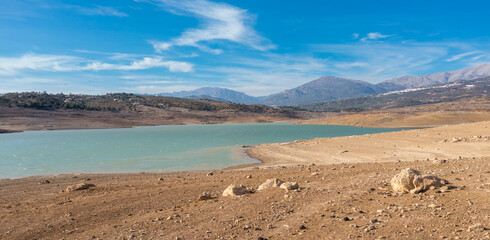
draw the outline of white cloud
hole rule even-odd
[[[361,39],[361,41],[374,40],[382,39],[387,38],[393,35],[384,35],[379,32],[371,32],[373,33],[368,33],[366,36]]]
[[[213,76],[219,76],[220,82],[214,83],[220,87],[224,87],[239,91],[243,91],[250,95],[257,96],[266,95],[279,92],[287,89],[296,87],[301,84],[311,81],[325,74],[329,67],[324,60],[307,56],[279,54],[265,54],[259,58],[227,57],[228,66],[201,66],[196,70],[208,74],[207,78],[213,79]]]
[[[269,40],[259,35],[251,26],[252,18],[245,10],[223,3],[216,3],[205,0],[138,0],[156,4],[173,13],[195,17],[201,20],[202,23],[201,28],[189,29],[185,31],[178,37],[174,38],[169,41],[151,41],[155,50],[159,52],[167,50],[174,46],[190,46],[195,47],[203,51],[218,54],[222,53],[222,49],[213,49],[203,44],[206,42],[210,42],[218,40],[224,40],[239,43],[261,51],[265,51],[276,47]]]
[[[451,62],[459,60],[467,56],[473,55],[479,53],[479,51],[471,51],[473,52],[468,52],[456,55],[453,56],[448,59],[446,59],[446,62]]]
[[[379,82],[390,78],[422,72],[432,68],[434,63],[446,56],[450,49],[447,45],[436,43],[431,43],[421,44],[417,43],[391,44],[379,42],[364,43],[363,41],[351,44],[326,44],[314,46],[313,51],[326,53],[332,55],[328,62],[329,67],[328,71],[332,74],[337,76],[374,82]]]
[[[160,58],[145,57],[143,60],[135,61],[128,65],[115,64],[95,62],[90,64],[85,67],[85,69],[96,70],[94,71],[103,70],[139,70],[152,68],[159,67],[164,67],[168,68],[172,72],[192,72],[193,65],[189,63],[185,62],[173,61],[164,61]]]
[[[125,13],[117,10],[111,7],[99,6],[97,6],[93,8],[89,8],[77,6],[78,11],[86,15],[94,15],[107,16],[126,17],[129,15]]]
[[[121,89],[128,92],[139,93],[153,94],[164,93],[174,92],[181,91],[188,91],[196,89],[203,86],[197,86],[179,85],[164,87],[156,85],[140,85],[142,86],[137,86],[125,89]]]
[[[37,71],[60,72],[65,72],[89,70],[139,70],[162,67],[168,68],[170,72],[191,72],[193,68],[193,65],[187,62],[175,61],[165,61],[159,57],[146,57],[141,60],[134,61],[129,64],[117,63],[104,63],[71,56],[57,55],[46,55],[26,54],[19,57],[0,57],[0,75],[14,75],[26,70]]]
[[[26,54],[19,57],[0,57],[0,75],[13,75],[17,73],[22,70],[47,71],[72,71],[76,69],[80,59],[75,57],[70,56],[58,55],[44,55]]]
[[[72,9],[77,12],[84,15],[90,15],[105,16],[126,17],[128,16],[128,14],[120,11],[112,7],[102,6],[86,7],[75,5],[70,5],[66,4],[60,5],[59,4],[53,5],[55,4],[49,5],[49,4],[44,7],[51,8],[57,8]]]
[[[353,33],[352,35],[352,39],[358,39],[360,35],[358,34],[360,33]]]

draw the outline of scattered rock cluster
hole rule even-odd
[[[267,179],[264,183],[260,185],[257,189],[259,191],[270,188],[279,187],[286,190],[286,191],[299,189],[299,186],[297,182],[285,182],[279,179],[275,178],[270,178],[272,179]],[[222,195],[225,196],[238,196],[246,194],[251,193],[245,186],[242,185],[238,185],[232,184],[231,185],[227,187],[224,191]]]
[[[474,136],[470,137],[455,137],[448,139],[442,140],[441,143],[445,143],[447,142],[451,143],[464,142],[485,142],[490,141],[490,136]]]

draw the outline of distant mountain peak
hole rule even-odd
[[[376,94],[377,93],[384,92],[384,89],[378,87],[372,84],[362,81],[332,76],[324,76],[295,88],[284,91],[280,93],[274,94],[266,97],[261,103],[268,105],[276,105],[281,106],[288,105],[292,106],[322,102],[353,97]]]
[[[174,97],[195,99],[198,98],[203,98],[212,100],[229,102],[245,104],[252,104],[258,102],[263,98],[250,96],[244,93],[229,89],[225,88],[215,87],[203,87],[190,91],[184,91],[169,93],[161,93],[157,95],[164,96],[169,96]]]
[[[387,80],[376,85],[383,88],[389,91],[428,86],[432,85],[441,84],[464,80],[471,80],[490,76],[490,63],[485,63],[472,67],[453,71],[443,72],[418,76],[404,76]]]

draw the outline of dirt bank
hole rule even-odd
[[[211,174],[203,172],[158,174],[154,173],[91,175],[64,175],[0,180],[0,239],[7,239],[456,239],[489,239],[490,193],[490,150],[488,141],[490,122],[484,122],[446,127],[351,137],[311,140],[285,144],[268,144],[260,146],[250,151],[262,154],[265,163],[238,170],[215,171]],[[417,195],[392,193],[388,180],[407,166],[448,180],[453,188],[447,191],[431,190]],[[264,190],[238,197],[224,197],[220,195],[229,184],[242,184],[254,190],[267,179],[273,177],[288,181],[297,181],[302,189],[288,192],[278,188]],[[91,189],[69,192],[62,192],[69,186],[81,182],[95,184]],[[213,198],[205,201],[197,201],[202,192],[209,192]],[[434,156],[441,160],[447,161],[433,161]]]

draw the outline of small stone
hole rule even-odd
[[[301,230],[303,230],[308,229],[303,225],[302,225],[298,228]]]
[[[376,227],[372,225],[371,225],[365,228],[365,230],[366,232],[371,231],[376,229]]]
[[[281,180],[276,178],[270,178],[272,179],[267,179],[266,182],[265,182],[259,186],[257,190],[261,190],[274,187],[278,187],[285,182]]]
[[[471,226],[469,226],[467,231],[484,231],[485,229],[485,227],[480,223],[476,223],[478,224],[475,224]]]
[[[282,188],[286,190],[294,190],[299,189],[299,186],[297,182],[286,182],[282,184],[281,183],[280,188]]]
[[[208,176],[213,176],[215,174],[213,172],[209,172],[205,175]]]
[[[248,179],[252,178],[252,175],[246,175],[245,178]]]
[[[164,178],[163,177],[159,177],[158,180],[159,181],[164,181]]]
[[[73,186],[68,186],[65,191],[68,192],[76,191],[80,190],[84,190],[89,188],[91,187],[95,187],[95,185],[94,184],[80,183],[81,184],[71,185]]]
[[[371,219],[370,222],[372,224],[379,222],[378,221],[378,219]]]
[[[211,194],[206,192],[203,192],[201,196],[200,195],[198,200],[201,201],[212,199]]]
[[[247,230],[245,229],[249,229],[252,228],[248,225],[245,225],[244,224],[243,229]]]
[[[238,196],[250,193],[251,192],[247,190],[245,186],[241,185],[239,185],[231,184],[231,185],[227,187],[224,191],[222,195],[225,196]]]
[[[49,184],[50,182],[50,181],[46,179],[44,180],[43,180],[39,183],[42,184]]]

